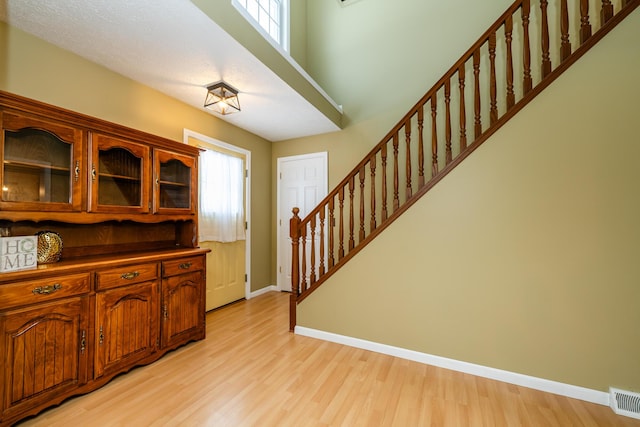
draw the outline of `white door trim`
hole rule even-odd
[[[289,220],[292,216],[292,212],[281,212],[281,180],[277,178],[277,204],[276,226],[277,234],[277,268],[282,265],[282,243],[280,238],[281,234],[281,227],[289,227]],[[277,173],[276,177],[280,177],[281,171],[282,163],[286,161],[307,160],[305,159],[320,158],[323,160],[325,178],[323,181],[324,188],[322,188],[324,194],[322,197],[323,199],[328,192],[328,152],[324,151],[325,152],[319,152],[293,156],[281,157],[277,158]],[[277,271],[277,282],[276,287],[278,291],[282,291],[283,285],[281,282],[281,275],[279,271]],[[282,266],[285,268],[288,266]]]
[[[247,225],[245,241],[246,245],[245,254],[245,267],[247,278],[245,282],[245,299],[251,299],[251,288],[251,224],[251,151],[244,149],[210,137],[185,128],[183,132],[183,143],[188,144],[189,137],[201,140],[209,144],[244,155],[246,160],[246,172],[245,181],[246,189],[245,212]]]

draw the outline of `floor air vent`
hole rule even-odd
[[[638,419],[640,419],[640,394],[618,389],[610,388],[610,406],[616,414],[622,415]]]

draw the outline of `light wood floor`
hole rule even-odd
[[[288,333],[288,294],[274,292],[228,306],[207,314],[207,340],[191,344],[167,355],[153,365],[138,368],[90,394],[74,398],[31,419],[25,421],[19,426],[84,426],[279,426],[439,426],[545,426],[640,426],[640,420],[617,416],[608,407],[584,402],[340,345]]]

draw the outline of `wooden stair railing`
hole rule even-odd
[[[535,1],[539,8],[532,8],[531,0],[516,0],[505,12],[341,182],[302,220],[298,208],[294,208],[290,224],[290,235],[292,242],[292,290],[290,304],[290,331],[296,326],[296,306],[478,147],[636,8],[640,5],[640,0],[621,0],[617,3],[609,0],[556,0],[556,9],[550,9],[548,0]],[[590,17],[591,9],[600,15],[598,20]]]

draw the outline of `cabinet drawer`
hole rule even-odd
[[[141,264],[125,266],[110,270],[100,271],[96,273],[96,287],[98,290],[118,287],[146,281],[156,280],[158,276],[157,265],[156,263],[150,263],[146,264]]]
[[[194,257],[187,257],[169,261],[162,262],[163,277],[167,277],[190,272],[195,271],[204,270],[204,256],[196,256]]]
[[[47,278],[48,279],[28,280],[4,285],[0,285],[0,309],[48,301],[55,299],[82,294],[90,291],[90,276],[88,272],[79,274]]]

